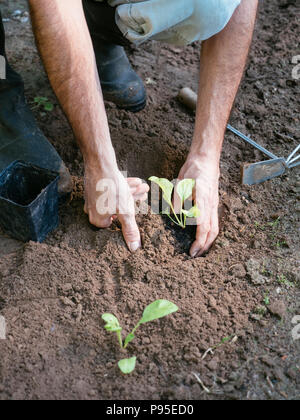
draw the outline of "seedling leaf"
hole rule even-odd
[[[149,178],[150,181],[155,183],[162,189],[163,193],[163,199],[169,204],[171,204],[172,198],[172,194],[174,187],[172,183],[168,180],[163,178],[160,178],[153,176]]]
[[[130,333],[126,338],[124,344],[124,348],[126,348],[129,343],[135,338],[135,335],[132,333]]]
[[[105,328],[107,331],[116,332],[120,332],[122,329],[117,318],[113,315],[109,313],[106,313],[102,315],[102,319],[106,322]]]
[[[192,196],[194,185],[195,187],[195,180],[193,179],[184,179],[178,183],[176,190],[178,194],[182,201],[183,204],[185,200],[186,200]]]
[[[47,97],[36,97],[34,98],[34,102],[36,105],[37,103],[36,108],[38,108],[42,107],[44,111],[46,111],[50,112],[54,109],[54,105],[49,101]]]
[[[136,357],[134,357],[127,359],[123,359],[118,362],[118,365],[123,374],[129,374],[133,372],[135,368],[136,364]]]
[[[201,212],[200,211],[197,206],[194,206],[189,210],[188,211],[183,209],[182,212],[182,213],[186,215],[186,217],[191,218],[196,218],[200,217]]]
[[[42,104],[43,103],[47,102],[48,100],[48,98],[46,97],[35,97],[34,100],[34,102]]]
[[[140,324],[142,324],[161,318],[166,316],[177,311],[178,311],[178,307],[176,305],[169,301],[165,300],[157,300],[149,305],[145,308],[141,321],[140,319]]]
[[[47,111],[51,112],[54,108],[53,104],[49,102],[47,102],[46,104],[45,102],[44,109],[46,111]]]

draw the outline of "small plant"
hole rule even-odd
[[[262,305],[258,305],[254,310],[254,313],[260,316],[260,317],[264,317],[265,316],[267,312],[267,308],[266,307]]]
[[[163,193],[163,198],[170,207],[171,210],[175,219],[169,214],[169,211],[164,211],[163,214],[167,214],[170,219],[176,224],[184,229],[186,226],[186,222],[187,218],[196,218],[200,216],[200,211],[197,206],[193,206],[190,210],[185,210],[184,205],[185,201],[191,197],[195,186],[195,180],[191,179],[185,179],[181,181],[177,184],[176,191],[180,198],[181,204],[179,212],[179,218],[176,213],[172,202],[172,198],[174,187],[172,183],[168,180],[163,178],[158,178],[153,176],[149,178],[149,181],[156,183],[161,189]]]
[[[268,227],[269,226],[274,230],[278,228],[279,226],[280,221],[280,217],[277,217],[275,221],[271,222],[268,223]]]
[[[128,345],[135,337],[135,333],[139,326],[143,324],[147,323],[166,316],[179,310],[175,304],[166,300],[156,300],[145,308],[142,317],[132,331],[128,334],[123,343],[122,336],[122,328],[117,318],[113,315],[109,313],[102,314],[102,319],[106,322],[105,329],[108,331],[116,333],[121,350],[122,349],[126,349]],[[128,374],[132,372],[135,368],[136,361],[136,357],[133,357],[129,359],[123,359],[119,361],[118,365],[120,369],[124,374]]]
[[[47,97],[35,97],[33,103],[36,105],[32,108],[34,109],[38,109],[41,108],[45,111],[50,112],[54,109],[54,105],[51,103]]]
[[[264,303],[266,306],[270,305],[270,298],[268,293],[266,293],[264,297]]]
[[[257,229],[264,231],[265,229],[265,225],[264,225],[257,221],[254,221],[254,224]]]
[[[295,284],[291,282],[290,282],[284,274],[281,274],[277,276],[277,282],[282,285],[290,287],[295,287]]]

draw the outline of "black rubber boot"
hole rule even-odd
[[[115,9],[105,3],[100,3],[93,0],[84,0],[83,3],[87,22],[93,43],[96,58],[97,66],[102,88],[104,98],[116,104],[119,108],[135,112],[142,110],[145,107],[147,98],[145,87],[141,79],[134,71],[129,61],[122,45],[129,45],[129,42],[125,39],[115,23]]]
[[[55,171],[60,174],[59,191],[61,195],[69,194],[72,189],[72,181],[68,170],[60,157],[54,148],[48,141],[38,127],[31,111],[27,105],[24,95],[24,86],[21,78],[10,66],[6,59],[6,79],[0,79],[0,172],[15,160],[22,160],[40,167]],[[0,11],[0,55],[6,58],[5,51],[5,35]]]

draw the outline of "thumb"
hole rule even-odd
[[[119,215],[119,219],[122,226],[122,230],[125,241],[130,251],[133,252],[137,251],[141,246],[141,239],[139,230],[134,215]]]

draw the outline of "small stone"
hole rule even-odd
[[[224,248],[228,248],[230,245],[229,239],[228,241],[226,238],[222,238],[224,239],[218,239],[216,242],[217,247]]]
[[[267,279],[263,276],[260,273],[261,266],[261,262],[252,258],[247,261],[246,266],[248,275],[251,281],[254,285],[262,285],[266,283]]]
[[[208,369],[212,371],[216,371],[218,367],[218,360],[216,359],[214,359],[210,361],[207,365]]]
[[[95,390],[90,390],[88,394],[91,398],[92,396],[92,398],[97,396],[97,391]]]
[[[224,391],[227,393],[233,393],[235,390],[234,386],[230,384],[228,384],[224,386]]]
[[[63,285],[62,284],[61,288],[64,292],[68,292],[72,290],[72,285],[71,283],[67,283]]]
[[[214,297],[213,296],[209,296],[209,303],[210,307],[215,308],[217,307],[217,303]]]
[[[22,11],[18,9],[16,10],[12,13],[13,18],[14,17],[16,17],[21,15],[22,13]]]
[[[253,240],[251,244],[251,247],[254,249],[258,249],[260,248],[260,244],[257,240]]]
[[[273,301],[268,307],[269,310],[272,315],[276,316],[281,319],[282,319],[285,317],[286,313],[286,306],[283,301]]]
[[[74,307],[75,305],[75,303],[66,297],[60,297],[60,300],[64,305]]]
[[[241,264],[237,264],[230,269],[230,274],[234,276],[235,277],[240,278],[244,278],[246,275],[246,271],[244,265],[240,263]]]
[[[250,313],[250,318],[255,321],[261,321],[263,317],[264,316],[260,315],[252,313],[251,315]]]
[[[295,369],[289,368],[291,369],[288,369],[286,373],[289,378],[291,379],[295,379],[297,378],[297,374]]]
[[[261,361],[269,367],[273,367],[275,366],[275,362],[268,356],[263,356],[261,359]]]

